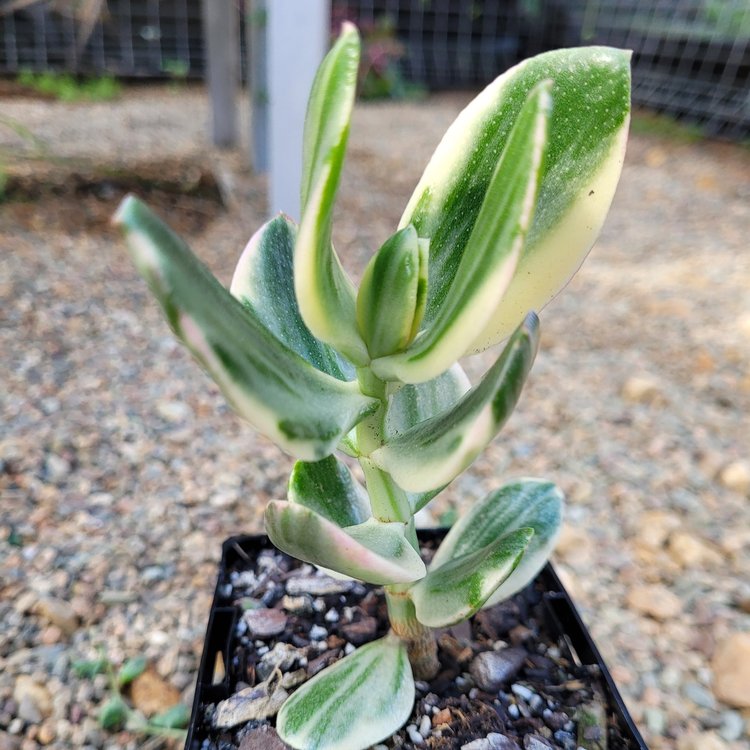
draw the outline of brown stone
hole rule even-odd
[[[262,726],[252,730],[244,736],[239,746],[239,750],[286,750],[290,747],[281,740],[273,727],[267,726]]]
[[[356,622],[349,623],[342,626],[341,630],[345,638],[355,646],[361,645],[373,639],[377,630],[377,622],[375,618],[367,616]]]
[[[628,606],[640,613],[658,620],[665,620],[678,616],[682,611],[682,603],[678,596],[661,584],[653,584],[649,585],[641,585],[631,588],[627,596],[627,602]]]
[[[280,610],[275,609],[259,608],[260,609],[248,610],[243,613],[243,621],[247,624],[250,634],[254,637],[261,638],[265,638],[280,634],[285,630],[287,622],[287,617],[285,613]]]
[[[713,692],[717,698],[728,705],[740,708],[750,708],[750,632],[738,632],[732,634],[718,644],[712,663],[714,679],[713,684]]]
[[[444,708],[433,715],[432,720],[432,725],[436,727],[441,725],[445,725],[450,724],[452,718],[452,714],[449,708]]]
[[[135,707],[143,713],[147,718],[159,713],[168,710],[180,702],[180,692],[173,686],[161,678],[152,667],[148,669],[132,681],[130,688],[130,697]]]

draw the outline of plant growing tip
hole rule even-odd
[[[600,46],[548,52],[512,68],[487,87],[456,119],[428,164],[395,232],[371,258],[357,291],[331,245],[332,214],[348,138],[359,56],[359,35],[348,23],[315,77],[305,123],[300,225],[281,215],[263,225],[248,243],[227,291],[176,236],[136,198],[126,198],[116,215],[137,267],[153,291],[172,329],[216,382],[237,412],[296,458],[285,501],[271,501],[265,512],[267,534],[282,551],[327,569],[384,587],[392,633],[359,649],[297,688],[277,715],[277,730],[284,741],[298,750],[359,750],[387,738],[409,718],[414,698],[414,678],[427,679],[438,669],[433,628],[453,624],[521,589],[535,576],[550,554],[562,520],[563,495],[552,483],[536,479],[517,479],[477,501],[448,534],[427,569],[421,561],[413,516],[474,460],[512,414],[539,346],[539,310],[563,287],[587,254],[604,220],[619,177],[629,124],[629,53]],[[472,388],[457,360],[506,339],[504,347],[481,381]],[[365,487],[335,454],[338,449],[360,462]]]

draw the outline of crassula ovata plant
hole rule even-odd
[[[372,257],[356,289],[331,246],[332,217],[354,101],[360,45],[356,28],[347,24],[318,71],[310,97],[305,127],[300,224],[280,214],[251,237],[227,291],[160,220],[135,198],[126,199],[116,215],[137,266],[160,303],[173,330],[217,383],[237,412],[296,459],[285,500],[271,501],[265,511],[266,532],[277,548],[323,569],[384,587],[391,627],[388,636],[363,646],[295,689],[277,716],[277,732],[291,747],[307,750],[358,750],[388,737],[408,720],[414,701],[414,679],[430,679],[439,668],[433,628],[452,625],[523,588],[536,575],[550,554],[562,517],[563,496],[551,482],[519,479],[475,502],[444,539],[427,568],[420,556],[413,516],[472,462],[511,415],[537,351],[540,327],[535,313],[565,285],[588,253],[609,208],[621,170],[629,120],[629,53],[600,46],[548,52],[519,64],[496,79],[460,114],[438,147],[403,214],[399,228]],[[495,363],[472,388],[457,360],[506,340]],[[349,465],[360,465],[366,486],[357,481]]]

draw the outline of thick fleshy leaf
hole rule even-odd
[[[341,35],[320,66],[313,84],[305,122],[301,195],[302,201],[302,216],[295,246],[294,278],[296,295],[304,322],[318,339],[331,345],[357,365],[365,365],[369,358],[356,324],[354,286],[344,271],[331,243],[333,208],[348,139],[349,124],[355,96],[360,44],[358,33],[352,24],[344,24]]]
[[[230,289],[232,295],[239,300],[285,345],[296,352],[318,369],[341,380],[354,380],[355,369],[333,349],[315,338],[305,324],[300,314],[294,290],[294,247],[297,229],[292,220],[283,215],[279,215],[262,226],[251,238],[242,254],[235,270]]]
[[[460,365],[456,364],[436,378],[419,384],[408,384],[401,387],[390,397],[386,417],[384,433],[386,441],[402,433],[418,424],[447,410],[455,404],[471,387],[469,380]],[[406,493],[413,513],[417,512],[439,493],[441,487],[424,493]]]
[[[412,672],[404,643],[393,634],[364,646],[322,671],[296,690],[281,708],[277,720],[277,731],[284,742],[299,750],[363,750],[389,737],[406,722],[413,708],[415,689]]]
[[[385,242],[371,259],[364,271],[357,298],[356,308],[358,325],[371,357],[381,357],[404,349],[416,334],[424,309],[426,295],[428,242],[418,240],[415,228],[409,226],[398,231]]]
[[[257,429],[293,455],[304,460],[316,460],[331,454],[344,435],[377,406],[377,401],[362,395],[355,383],[346,383],[317,370],[268,331],[259,320],[226,290],[178,237],[140,201],[129,196],[120,207],[114,220],[125,232],[128,245],[136,265],[160,303],[173,330],[217,383],[232,406]]]
[[[442,627],[451,625],[466,619],[478,611],[497,588],[513,571],[518,564],[534,532],[529,527],[512,532],[471,553],[454,558],[437,568],[432,567],[426,576],[411,587],[409,593],[414,603],[417,619],[428,627]]]
[[[340,527],[352,526],[365,522],[370,516],[370,508],[367,493],[352,475],[348,467],[334,456],[330,456],[318,462],[296,462],[289,480],[288,493],[289,501],[303,506],[315,512]]]
[[[426,569],[419,555],[404,536],[404,523],[381,523],[373,519],[361,524],[342,529],[322,516],[303,506],[283,501],[270,501],[265,512],[265,524],[269,539],[281,550],[297,558],[373,584],[407,583],[418,579],[424,575]]]
[[[532,90],[517,117],[485,192],[482,204],[447,293],[424,333],[404,352],[374,360],[371,367],[381,378],[412,383],[421,382],[435,377],[452,365],[465,353],[476,332],[484,327],[513,276],[535,208],[539,177],[547,142],[547,120],[550,109],[550,81],[543,81]]]
[[[439,547],[431,563],[431,568],[439,567],[453,559],[485,546],[496,539],[520,528],[533,528],[534,534],[519,564],[513,572],[488,600],[485,606],[490,606],[511,596],[526,586],[539,572],[551,554],[562,523],[564,500],[562,492],[552,482],[536,479],[518,479],[489,494],[475,504],[451,529]]]
[[[541,80],[553,80],[547,151],[542,169],[537,208],[514,278],[484,330],[474,335],[474,348],[484,348],[508,336],[529,309],[540,309],[563,287],[582,262],[598,234],[614,194],[624,156],[630,108],[630,52],[603,47],[584,47],[547,52],[513,67],[493,82],[461,113],[438,146],[404,212],[399,226],[414,225],[420,237],[430,237],[428,300],[423,327],[430,326],[444,302],[474,226],[498,158],[527,95]]]
[[[375,464],[390,474],[401,487],[410,492],[423,492],[444,486],[471,464],[476,457],[496,434],[513,411],[533,362],[538,346],[539,333],[538,318],[531,312],[511,338],[497,361],[478,384],[449,409],[387,440],[383,446],[373,452],[370,457]]]

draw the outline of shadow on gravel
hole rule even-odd
[[[220,186],[213,172],[204,166],[190,161],[169,160],[123,167],[36,163],[33,171],[8,175],[0,200],[0,211],[5,221],[33,230],[59,231],[72,234],[114,232],[109,221],[122,198],[130,192],[144,199],[180,233],[194,235],[203,231],[225,208]]]

